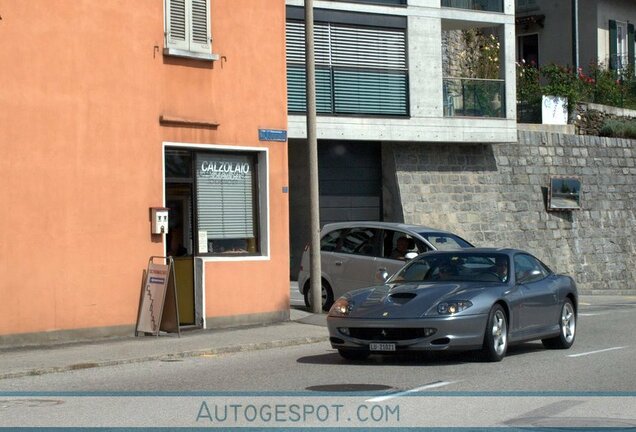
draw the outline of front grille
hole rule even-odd
[[[431,335],[431,329],[419,328],[349,328],[350,335],[351,337],[363,340],[389,340],[396,341],[423,338]]]

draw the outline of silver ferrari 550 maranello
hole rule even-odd
[[[412,260],[382,285],[352,291],[339,298],[330,309],[327,319],[331,345],[346,359],[363,359],[373,353],[391,353],[403,351],[480,350],[488,361],[502,361],[510,343],[540,339],[546,347],[565,349],[572,347],[575,337],[578,297],[576,285],[571,277],[554,273],[542,262],[527,252],[511,249],[476,248],[450,251],[436,251],[425,253]]]

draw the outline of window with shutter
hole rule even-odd
[[[634,71],[635,53],[635,26],[629,22],[628,27],[628,35],[627,39],[628,47],[627,45],[628,53],[628,63],[629,67],[632,72]]]
[[[614,20],[609,20],[609,47],[610,49],[608,62],[610,68],[615,70],[618,69],[617,64],[617,22]]]
[[[169,55],[210,60],[217,60],[219,56],[211,53],[210,13],[210,0],[165,0],[165,45],[164,54]]]
[[[332,22],[324,23],[315,23],[316,92],[317,112],[321,114],[360,114],[394,116],[408,116],[408,75],[406,45],[406,31],[402,28],[381,28]],[[287,20],[286,38],[288,85],[288,111],[293,112],[306,112],[305,88],[305,65],[304,22]]]
[[[611,69],[619,71],[625,70],[629,65],[634,62],[630,59],[633,55],[634,48],[632,44],[630,48],[630,39],[633,40],[633,26],[625,22],[610,20],[609,23],[609,45],[610,49],[608,62]]]

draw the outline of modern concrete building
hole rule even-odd
[[[315,0],[315,7],[318,117],[317,124],[320,189],[321,223],[348,220],[374,220],[401,221],[405,219],[403,207],[415,205],[401,199],[410,186],[398,181],[395,161],[416,150],[412,166],[443,148],[450,148],[459,144],[490,144],[516,141],[515,32],[515,6],[513,0],[375,0],[337,1]],[[296,277],[303,249],[309,237],[308,224],[306,134],[303,30],[303,0],[287,0],[287,74],[288,78],[291,276]],[[445,220],[441,219],[426,221],[431,227],[446,228]]]
[[[289,280],[285,62],[285,3],[281,0],[142,0],[130,3],[119,0],[4,1],[0,6],[0,55],[3,60],[0,75],[0,144],[2,148],[0,198],[5,207],[0,214],[0,345],[134,333],[144,272],[150,256],[175,255],[180,319],[183,326],[210,327],[283,320],[289,316]],[[152,207],[170,207],[167,233],[151,233]]]
[[[528,62],[534,62],[541,66],[554,63],[561,65],[575,65],[573,27],[573,4],[578,3],[578,48],[579,66],[584,68],[593,63],[601,63],[613,69],[621,69],[634,64],[634,24],[636,20],[636,3],[631,0],[590,0],[564,1],[538,0],[516,0],[517,57]]]

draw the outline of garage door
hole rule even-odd
[[[381,162],[381,148],[380,143],[372,142],[358,142],[320,141],[318,145],[320,193],[320,225],[333,222],[360,220],[375,221],[381,220],[382,213],[381,202],[382,181]]]

